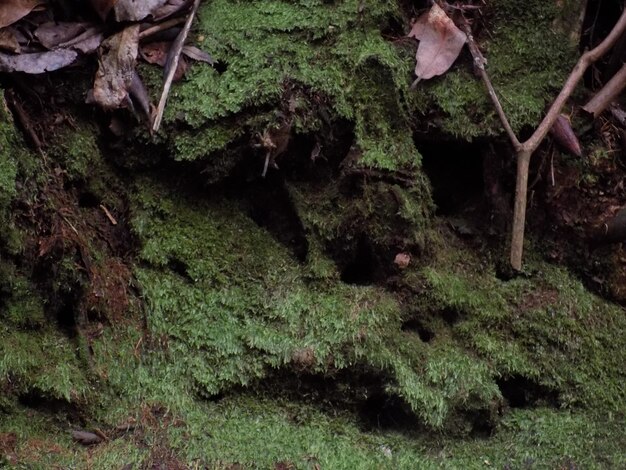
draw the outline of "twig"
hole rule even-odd
[[[617,97],[626,87],[626,63],[621,68],[591,100],[583,106],[583,109],[594,116],[594,118],[601,114]]]
[[[180,24],[186,22],[186,18],[182,17],[171,19],[151,27],[150,27],[139,33],[139,40],[142,40],[148,37],[171,28]]]
[[[10,101],[11,106],[17,119],[17,120],[28,137],[32,145],[37,152],[42,153],[43,149],[42,143],[34,129],[28,116],[14,94],[12,90],[7,90],[6,94]]]
[[[104,213],[107,218],[108,218],[112,225],[116,226],[118,223],[117,221],[106,207],[102,204],[99,205],[101,206],[99,206]]]
[[[172,45],[170,52],[171,56],[171,61],[164,85],[160,101],[156,111],[152,129],[155,134],[159,130],[172,83],[176,72],[184,44],[188,35],[190,28],[199,6],[201,0],[194,0],[194,3],[183,28]]]
[[[570,74],[559,94],[535,131],[530,138],[521,144],[513,132],[500,105],[486,72],[483,59],[471,35],[471,31],[465,18],[463,22],[472,54],[498,113],[505,129],[516,151],[517,157],[517,173],[510,260],[512,267],[516,270],[521,270],[525,227],[529,169],[531,156],[543,140],[556,121],[563,106],[574,90],[587,68],[606,53],[626,30],[626,9],[625,9],[610,33],[598,46],[582,55]]]
[[[462,17],[462,28],[467,37],[467,42],[474,61],[474,63],[488,91],[488,93],[495,107],[501,122],[516,150],[520,148],[520,143],[511,126],[503,109],[485,68],[486,60],[476,44],[472,34],[470,25],[464,17]]]

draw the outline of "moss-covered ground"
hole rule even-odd
[[[203,4],[193,39],[219,61],[217,69],[194,65],[185,81],[174,87],[162,134],[152,139],[137,125],[123,137],[113,136],[71,91],[57,118],[38,122],[53,126],[42,155],[28,151],[6,106],[0,108],[0,464],[13,468],[273,468],[277,469],[432,468],[625,468],[626,316],[622,307],[593,293],[564,266],[546,261],[541,240],[531,232],[524,274],[511,277],[502,268],[502,239],[479,229],[469,237],[438,213],[415,137],[431,130],[439,139],[498,139],[498,124],[465,57],[446,75],[409,92],[414,46],[403,38],[414,10],[394,1],[258,1],[212,0]],[[534,124],[573,60],[573,51],[552,27],[560,12],[557,2],[490,1],[482,17],[488,34],[478,34],[515,129]],[[276,136],[287,127],[291,141],[265,179],[260,179],[265,153],[254,146],[262,133]],[[72,441],[72,430],[96,431],[104,441],[88,448]],[[411,257],[405,270],[393,262],[399,252]],[[146,82],[157,90],[157,73],[145,68]],[[68,79],[61,74],[50,79],[58,91]]]

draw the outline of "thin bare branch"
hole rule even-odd
[[[584,53],[575,66],[563,87],[542,121],[531,137],[521,145],[526,149],[532,152],[539,146],[558,117],[563,106],[572,93],[588,67],[604,55],[614,44],[626,30],[626,8],[622,13],[615,26],[606,38],[597,46],[593,49]]]
[[[463,17],[461,26],[467,37],[467,42],[474,61],[474,63],[479,72],[480,76],[486,87],[502,124],[508,135],[511,142],[516,150],[520,148],[521,144],[514,132],[502,107],[496,92],[486,71],[486,60],[474,40],[470,26],[466,19]]]
[[[540,144],[554,124],[560,113],[561,109],[574,90],[587,68],[605,54],[613,45],[626,29],[626,8],[611,32],[597,47],[583,54],[567,79],[562,89],[539,126],[530,138],[522,144],[517,153],[518,162],[517,171],[516,192],[514,210],[510,259],[512,267],[516,270],[521,270],[522,264],[523,248],[526,212],[529,164],[532,154]]]
[[[560,92],[536,130],[528,140],[520,144],[511,127],[494,90],[485,69],[485,60],[473,39],[470,26],[463,17],[463,26],[468,39],[468,44],[476,65],[507,133],[516,150],[517,156],[517,174],[510,259],[512,267],[517,270],[521,270],[522,262],[527,199],[529,165],[532,154],[541,143],[558,118],[563,106],[574,90],[587,68],[606,53],[626,30],[626,8],[610,33],[598,46],[582,55],[569,76]]]
[[[626,87],[626,63],[621,68],[589,102],[583,106],[583,109],[594,116],[594,118],[601,114],[622,92]]]
[[[182,17],[165,21],[159,24],[150,27],[139,33],[139,40],[142,40],[148,37],[158,33],[169,29],[173,27],[186,22],[186,18]]]

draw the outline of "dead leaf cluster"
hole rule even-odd
[[[0,4],[0,73],[40,74],[82,65],[87,57],[97,55],[98,66],[93,87],[87,94],[87,100],[106,110],[129,108],[145,119],[156,132],[159,126],[153,126],[155,112],[146,89],[135,68],[139,59],[163,67],[166,83],[161,100],[164,106],[171,83],[183,78],[191,60],[214,64],[209,54],[193,46],[185,44],[191,24],[199,5],[199,0],[89,0],[86,6],[61,8],[57,3],[47,0],[3,0]],[[156,41],[157,33],[170,39]]]

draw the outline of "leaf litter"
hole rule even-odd
[[[434,3],[430,10],[419,17],[414,24],[408,36],[420,41],[417,51],[415,73],[417,78],[413,85],[414,86],[421,80],[425,80],[445,73],[456,60],[467,40],[465,33],[458,28],[441,7]]]
[[[159,108],[164,108],[171,83],[182,79],[189,67],[188,59],[214,65],[213,57],[196,47],[185,43],[199,4],[199,0],[90,0],[85,8],[91,7],[93,21],[85,21],[84,12],[74,14],[76,18],[66,11],[60,16],[52,3],[42,0],[3,0],[0,5],[0,72],[11,73],[42,74],[83,64],[82,58],[97,54],[98,66],[92,90],[86,91],[87,102],[94,103],[106,110],[129,108],[145,117],[150,128],[159,131],[152,118],[153,114],[160,120],[164,109],[154,114],[148,92],[135,68],[139,59],[164,67],[165,82]],[[184,21],[185,27],[179,28]]]

